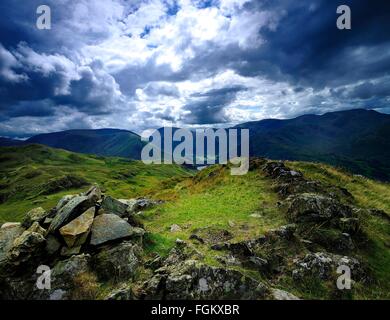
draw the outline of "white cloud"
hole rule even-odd
[[[6,81],[15,82],[19,82],[24,81],[28,79],[27,75],[24,74],[20,74],[15,71],[15,68],[21,67],[21,65],[13,54],[4,48],[2,44],[0,42],[0,77],[3,77]]]

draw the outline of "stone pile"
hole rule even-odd
[[[118,200],[110,196],[104,196],[98,186],[93,186],[85,192],[77,195],[67,195],[62,198],[55,207],[47,211],[42,208],[35,208],[28,212],[21,223],[4,223],[0,229],[0,285],[1,289],[0,298],[7,299],[39,298],[46,299],[65,298],[74,278],[79,274],[89,272],[93,269],[99,279],[106,279],[110,277],[119,278],[124,277],[129,278],[138,266],[142,241],[145,231],[137,221],[137,213],[141,210],[160,203],[146,198]],[[44,294],[35,288],[35,284],[37,276],[36,271],[39,265],[48,265],[52,270],[52,290]]]

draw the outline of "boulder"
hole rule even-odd
[[[115,214],[103,214],[96,217],[93,222],[92,227],[91,244],[96,246],[113,240],[132,237],[137,238],[141,238],[144,233],[143,229],[133,227],[128,223]]]
[[[91,207],[81,215],[66,225],[59,229],[60,233],[64,239],[68,247],[76,247],[80,246],[84,244],[90,232],[94,219],[95,211],[95,207]]]
[[[43,208],[39,207],[34,209],[33,209],[28,212],[22,223],[22,226],[27,229],[35,222],[42,223],[49,213],[50,212],[46,212]]]
[[[61,289],[57,289],[55,290],[50,294],[49,299],[50,300],[58,301],[59,300],[64,300],[65,297],[67,292]]]
[[[66,224],[78,216],[86,210],[96,204],[87,196],[76,196],[67,202],[58,212],[49,226],[48,233],[53,233]]]
[[[28,231],[24,231],[20,236],[15,239],[12,246],[9,251],[7,255],[8,260],[12,265],[16,267],[29,262],[33,261],[38,260],[42,253],[45,246],[45,239],[43,235],[39,233]]]
[[[38,233],[44,236],[46,232],[46,230],[40,226],[41,225],[37,222],[35,222],[26,230],[28,231]]]
[[[72,199],[77,196],[75,195],[66,195],[60,199],[55,208],[56,210],[57,211],[58,211],[63,207]]]
[[[3,226],[0,230],[0,266],[4,265],[5,262],[6,264],[8,251],[10,250],[13,245],[14,240],[20,236],[24,231],[24,229],[19,225],[8,225],[10,226],[3,228]]]
[[[136,271],[140,264],[140,255],[141,251],[140,247],[129,242],[124,242],[118,245],[102,249],[93,259],[93,267],[100,279],[113,281],[115,282],[131,280],[134,276]]]
[[[100,188],[97,185],[91,186],[89,190],[88,190],[82,195],[87,196],[92,203],[95,203],[101,199],[102,195]]]
[[[267,270],[269,266],[269,262],[265,259],[255,256],[251,256],[253,257],[249,257],[249,262],[255,266],[258,270],[262,272],[267,271]]]
[[[80,255],[75,255],[65,260],[61,261],[56,264],[52,270],[51,278],[52,282],[52,293],[56,290],[62,290],[67,292],[69,290],[74,286],[74,280],[79,274],[89,272],[90,255],[86,254],[82,254]]]
[[[263,170],[267,175],[274,179],[276,179],[280,180],[284,182],[289,182],[303,179],[303,174],[300,172],[292,170],[286,167],[283,162],[278,162],[270,161],[272,162],[268,162],[264,165]]]
[[[163,265],[163,259],[159,254],[155,253],[154,257],[146,261],[145,261],[144,265],[145,267],[150,269],[155,270],[159,268]]]
[[[320,245],[327,250],[334,252],[343,252],[353,250],[355,247],[350,234],[341,231],[336,229],[324,229],[320,228],[313,231],[309,236],[309,240],[315,243]]]
[[[46,245],[45,249],[46,253],[50,256],[54,255],[59,252],[60,248],[61,248],[61,244],[57,239],[56,237],[52,235],[48,235],[46,239]]]
[[[172,226],[171,224],[170,231],[170,232],[174,233],[176,232],[180,232],[182,229],[179,225],[175,224],[173,224]]]
[[[104,300],[125,300],[123,301],[133,300],[134,298],[134,296],[130,285],[126,284],[118,288],[114,289],[107,294],[104,298]]]
[[[322,252],[308,253],[303,259],[294,259],[295,268],[292,273],[293,279],[301,281],[304,277],[311,277],[318,278],[322,280],[326,280],[331,278],[331,276],[336,274],[336,271],[339,266],[348,266],[351,270],[351,278],[355,281],[361,281],[365,280],[367,274],[361,263],[355,258]]]
[[[191,236],[191,239],[195,239],[201,242],[203,241],[204,243],[214,245],[212,244],[222,243],[232,239],[233,235],[227,230],[217,227],[202,227],[204,228],[199,228],[194,230],[194,232]]]
[[[216,256],[215,259],[222,264],[228,266],[240,266],[242,265],[241,261],[232,255],[231,254],[229,255]]]
[[[344,205],[335,199],[317,194],[307,193],[291,196],[287,199],[287,217],[293,222],[321,222],[330,221],[336,218],[351,217],[352,213],[352,209],[350,206]]]
[[[271,229],[267,234],[267,236],[276,236],[287,240],[291,240],[294,238],[294,234],[297,228],[298,227],[294,224],[289,224],[280,227],[277,229]]]
[[[113,198],[109,196],[105,196],[103,200],[101,206],[105,213],[110,214],[114,214],[120,217],[124,217],[128,216],[127,208],[128,210],[128,204]]]
[[[271,295],[274,300],[300,300],[299,298],[292,294],[283,290],[277,289],[272,289],[271,291]]]
[[[157,201],[146,198],[138,198],[133,206],[130,208],[131,212],[136,212],[144,210],[150,208],[154,206],[162,203],[162,201]]]
[[[133,211],[133,209],[137,203],[137,199],[119,199],[117,200],[121,202],[126,205],[127,205],[128,209],[127,210],[131,212]]]
[[[69,257],[74,255],[78,255],[79,254],[81,250],[81,246],[73,247],[70,248],[65,246],[61,249],[60,255],[65,257]]]
[[[2,224],[0,229],[4,229],[16,227],[20,227],[21,225],[21,223],[17,222],[7,222],[3,224]]]
[[[33,290],[36,285],[36,278],[29,273],[25,272],[25,276],[9,277],[4,278],[0,277],[0,300],[31,300],[32,297],[31,294]],[[8,272],[9,274],[13,272]],[[4,274],[1,275],[4,276]]]

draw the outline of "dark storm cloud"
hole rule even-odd
[[[81,16],[79,21],[74,21],[74,15],[78,6],[82,5],[87,2],[83,0],[72,0],[66,1],[48,0],[44,1],[38,0],[2,0],[0,3],[0,9],[3,14],[0,20],[0,38],[3,45],[8,48],[17,46],[20,41],[26,41],[34,50],[44,51],[50,53],[56,53],[59,49],[63,52],[70,54],[82,44],[89,43],[95,43],[110,36],[110,30],[105,26],[106,21],[100,21],[88,20],[87,17],[94,19],[93,12],[85,12],[85,17]],[[52,24],[52,29],[43,31],[36,28],[37,15],[36,10],[41,5],[47,5],[51,8]],[[111,1],[97,1],[93,7],[104,10],[105,6],[110,7]],[[78,24],[83,24],[84,28],[80,28]]]
[[[332,91],[332,94],[341,96],[348,99],[360,99],[365,100],[373,98],[377,98],[378,99],[387,97],[389,95],[390,81],[390,77],[383,79],[379,83],[368,81],[362,83],[355,86],[345,88],[340,88]]]
[[[236,94],[241,91],[246,90],[246,88],[241,86],[236,86],[232,87],[227,87],[220,89],[215,89],[202,93],[197,93],[192,95],[192,100],[183,108],[189,112],[191,112],[181,119],[183,123],[190,124],[215,124],[229,121],[229,120],[224,111],[226,106],[235,99]]]
[[[275,30],[264,29],[260,32],[265,39],[265,45],[259,49],[243,54],[241,60],[246,62],[236,66],[241,74],[252,76],[258,74],[265,73],[270,77],[280,80],[284,78],[295,84],[299,83],[305,86],[323,87],[340,85],[380,76],[390,69],[390,54],[382,54],[390,49],[390,36],[386,30],[390,30],[390,2],[377,0],[369,1],[355,1],[349,0],[341,1],[330,0],[300,1],[275,0],[271,1],[258,1],[249,5],[268,9],[280,12],[284,16]],[[350,6],[352,13],[352,30],[337,30],[336,25],[336,8],[341,4],[345,4]]]
[[[159,83],[151,82],[145,87],[144,91],[147,95],[152,96],[157,96],[162,95],[166,96],[179,97],[179,92],[177,88],[174,84],[164,83]]]
[[[148,123],[150,119],[172,121],[179,120],[186,124],[212,124],[230,122],[226,111],[232,104],[240,106],[245,113],[252,109],[236,100],[242,95],[248,101],[260,91],[262,108],[268,111],[263,116],[272,117],[274,112],[279,116],[288,117],[307,112],[320,113],[325,111],[357,107],[387,108],[390,95],[390,2],[377,0],[312,0],[308,1],[286,0],[248,0],[242,7],[238,2],[224,14],[219,1],[194,1],[194,10],[216,7],[215,23],[220,27],[213,38],[206,34],[213,23],[197,24],[196,17],[205,13],[188,11],[182,20],[175,21],[183,9],[175,2],[161,1],[162,10],[159,5],[137,12],[144,5],[159,1],[133,1],[111,0],[104,1],[76,0],[61,1],[49,0],[44,3],[52,7],[52,30],[41,31],[36,28],[36,8],[43,3],[39,0],[1,0],[0,5],[2,16],[0,23],[0,132],[20,134],[13,126],[18,126],[32,118],[30,132],[38,131],[50,122],[57,123],[57,129],[92,126],[88,116],[100,121],[102,126],[115,125],[130,114],[135,119],[132,123]],[[341,4],[350,5],[352,12],[352,30],[341,31],[336,28],[336,7]],[[216,83],[213,79],[225,71],[233,71],[234,76]],[[154,35],[154,40],[148,40],[161,25],[171,23],[167,31]],[[269,83],[257,88],[250,83],[265,78]],[[124,45],[128,39],[134,39],[138,31],[142,36],[136,41]],[[209,79],[210,87],[193,85]],[[249,22],[236,29],[228,29],[241,24],[246,18]],[[127,24],[126,19],[134,12],[136,17]],[[247,31],[258,22],[258,28],[251,33]],[[168,37],[174,30],[179,30],[173,38]],[[151,22],[143,26],[141,22],[150,18]],[[138,46],[146,52],[136,52]],[[169,54],[160,61],[165,52]],[[246,80],[237,80],[237,75]],[[177,61],[177,68],[171,67]],[[136,95],[141,88],[141,96]],[[266,15],[255,16],[260,12]],[[83,51],[87,47],[92,51]],[[124,115],[118,115],[120,109]]]

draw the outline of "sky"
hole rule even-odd
[[[120,128],[138,132],[167,125],[183,127],[226,127],[240,123],[268,118],[290,118],[309,113],[322,114],[327,112],[357,108],[367,108],[390,114],[390,2],[375,0],[306,0],[69,0],[1,0],[0,39],[0,136],[23,138],[36,134],[71,129]],[[336,27],[337,7],[342,4],[350,5],[352,15],[352,30],[340,30]],[[37,6],[47,4],[51,9],[51,30],[39,30],[36,26]]]

